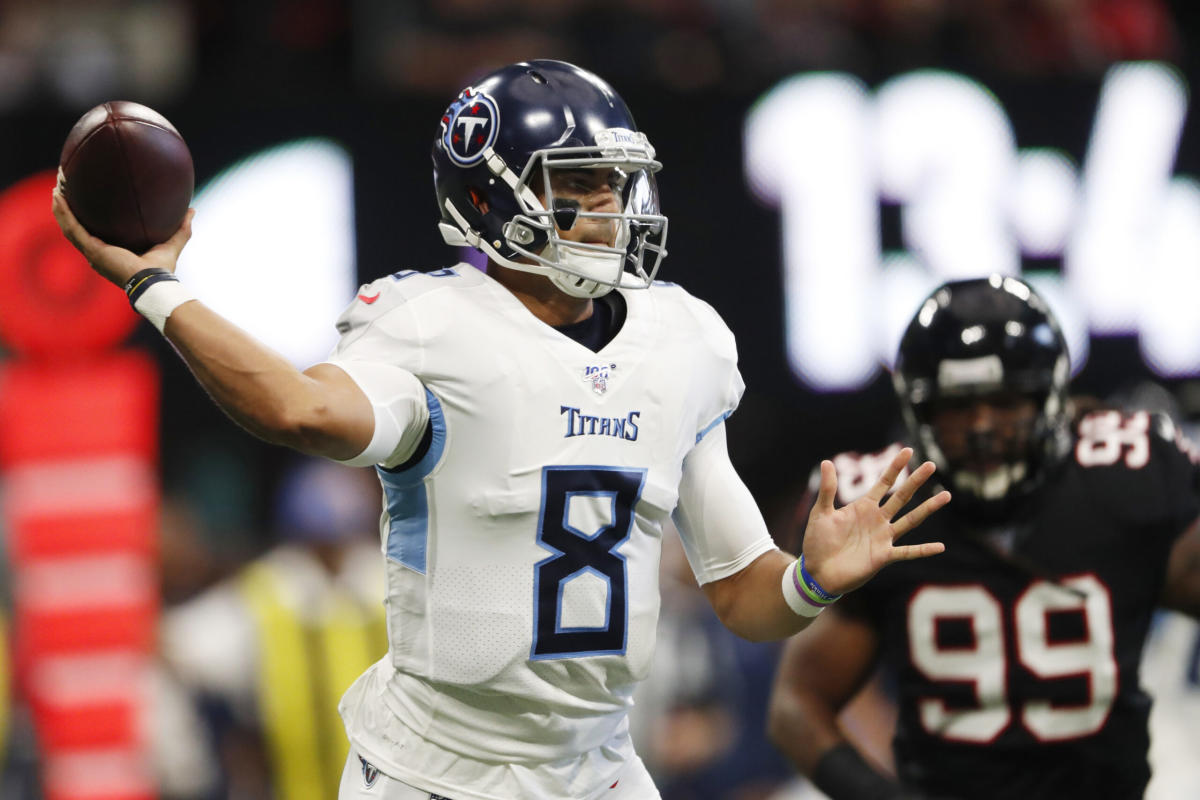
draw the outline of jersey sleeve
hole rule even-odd
[[[735,337],[713,307],[703,301],[684,293],[686,299],[684,305],[690,318],[691,328],[687,335],[694,337],[700,345],[699,351],[703,360],[698,371],[697,379],[702,382],[698,395],[700,399],[697,421],[696,441],[699,442],[733,413],[739,404],[746,387],[737,365],[737,350]]]
[[[422,345],[420,331],[407,294],[400,283],[389,277],[380,279],[361,287],[356,297],[337,319],[336,327],[340,337],[328,361],[348,361],[353,360],[382,361],[419,375],[422,367]]]
[[[1200,513],[1200,469],[1195,446],[1187,440],[1167,415],[1142,411],[1130,414],[1102,410],[1087,416],[1079,423],[1073,457],[1090,476],[1096,496],[1110,503],[1111,513],[1133,527],[1144,530],[1158,530],[1171,539],[1183,532]]]
[[[343,370],[359,387],[371,403],[375,422],[372,440],[360,454],[341,462],[351,466],[365,466],[380,464],[391,467],[404,462],[414,453],[422,441],[429,419],[427,390],[415,373],[420,369],[422,350],[416,324],[405,297],[395,286],[395,282],[385,278],[363,287],[356,298],[337,320],[337,328],[342,337],[326,362]]]
[[[1200,514],[1200,451],[1166,415],[1154,414],[1150,423],[1152,434],[1162,452],[1161,459],[1166,499],[1164,510],[1168,518],[1168,527],[1181,534]]]

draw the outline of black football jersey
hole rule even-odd
[[[1011,527],[976,530],[953,514],[953,501],[901,542],[943,541],[947,550],[936,557],[892,564],[834,608],[869,621],[879,633],[882,658],[895,679],[899,717],[894,749],[902,780],[937,797],[984,798],[1141,798],[1149,776],[1147,723],[1150,700],[1140,688],[1138,669],[1145,637],[1163,585],[1168,554],[1175,539],[1198,514],[1196,467],[1166,420],[1144,413],[1098,412],[1080,422],[1072,454]],[[838,457],[840,502],[848,502],[871,485],[899,444],[879,455]]]

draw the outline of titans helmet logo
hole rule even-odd
[[[442,141],[444,149],[452,161],[462,167],[472,166],[482,161],[484,152],[495,142],[500,120],[496,102],[488,94],[467,87],[450,106],[441,119]]]

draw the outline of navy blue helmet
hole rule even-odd
[[[986,278],[947,282],[934,291],[923,303],[902,338],[892,374],[907,427],[920,456],[936,463],[940,481],[953,491],[955,511],[983,518],[996,518],[1013,511],[1014,503],[1036,491],[1068,452],[1070,418],[1067,395],[1070,373],[1067,345],[1058,324],[1043,301],[1028,284],[1016,278],[993,275]],[[1029,430],[1021,431],[1005,450],[1005,443],[990,443],[1002,461],[983,475],[950,456],[933,423],[938,409],[995,396],[1032,398],[1037,413]]]
[[[433,149],[435,187],[442,220],[439,227],[447,244],[473,246],[502,266],[546,275],[563,291],[578,297],[597,297],[617,286],[643,288],[650,285],[665,254],[667,219],[660,213],[655,174],[661,167],[645,134],[638,131],[626,104],[606,82],[588,71],[561,61],[537,60],[504,66],[463,90],[443,115]],[[565,198],[554,198],[552,174],[555,170],[609,170],[607,179],[617,198],[617,211],[589,211]],[[587,217],[610,220],[616,231],[613,242],[570,242],[557,235]]]

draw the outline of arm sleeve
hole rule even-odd
[[[679,500],[673,516],[690,565],[700,585],[727,577],[740,571],[761,555],[776,548],[762,515],[749,490],[737,474],[728,456],[724,425],[717,425],[705,435],[684,460]]]

